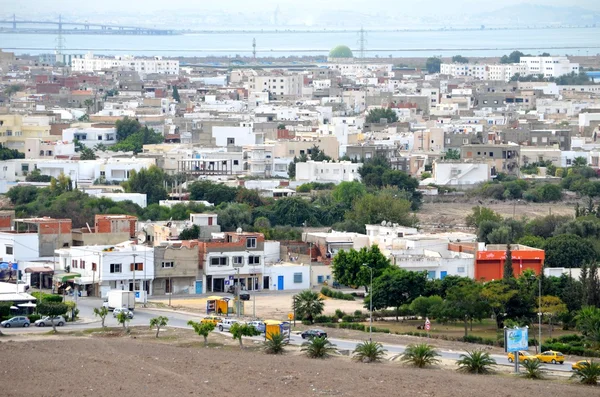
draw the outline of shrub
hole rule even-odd
[[[402,362],[408,363],[418,368],[422,368],[433,365],[439,363],[440,359],[436,359],[441,355],[430,345],[426,344],[412,344],[407,346],[401,358]]]
[[[363,312],[361,310],[357,310],[354,312],[354,316],[357,317],[363,317]]]
[[[527,360],[522,363],[522,365],[525,370],[523,374],[523,378],[534,379],[543,379],[546,371],[542,364],[540,360],[536,359],[531,361]]]
[[[347,323],[349,323],[353,322],[354,318],[355,317],[348,315],[346,315],[342,317],[342,322]]]
[[[481,350],[476,350],[469,352],[468,350],[465,354],[461,354],[457,363],[460,372],[466,373],[477,374],[488,374],[493,372],[490,367],[496,364],[496,361],[491,357],[489,353]]]
[[[312,322],[308,320],[302,320],[302,324],[305,325],[312,325]]]
[[[287,343],[285,336],[280,333],[278,334],[270,334],[270,338],[265,341],[263,347],[265,353],[270,354],[280,354],[284,352],[284,348]]]
[[[346,329],[350,329],[355,330],[364,331],[368,328],[364,325],[359,323],[351,323],[341,322],[343,323],[339,323],[339,328]]]
[[[327,287],[322,287],[321,291],[320,291],[322,295],[332,298],[336,299],[345,300],[355,300],[355,297],[351,294],[346,294],[340,291],[334,291]]]
[[[42,318],[41,317],[41,316],[37,314],[32,314],[27,316],[32,323]]]
[[[376,342],[372,341],[366,341],[358,344],[353,352],[355,360],[366,363],[378,362],[382,360],[384,356],[386,351],[383,347],[381,343]]]
[[[591,361],[592,362],[583,362],[580,367],[574,370],[572,377],[578,379],[583,384],[592,385],[596,385],[600,379],[600,363],[595,362]]]
[[[391,333],[390,329],[384,328],[372,327],[372,332],[376,333]],[[366,326],[364,327],[366,328]],[[366,330],[368,329],[364,329]]]
[[[341,310],[340,309],[336,309],[335,312],[335,318],[336,316],[339,320],[340,319],[347,314],[345,313]]]
[[[325,358],[335,351],[335,346],[327,338],[321,337],[315,337],[308,341],[303,343],[301,347],[301,351],[304,351],[308,357],[313,358]]]
[[[314,321],[316,323],[331,323],[335,320],[330,316],[322,315],[317,315],[319,316],[315,316]]]

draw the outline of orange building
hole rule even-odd
[[[506,259],[506,245],[498,244],[500,245],[487,245],[485,250],[476,252],[475,263],[475,280],[488,281],[502,279],[503,275],[504,264]],[[542,271],[545,257],[544,250],[516,244],[511,246],[513,272],[515,277],[519,277],[525,269],[530,269],[534,271],[536,275]]]

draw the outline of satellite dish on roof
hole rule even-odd
[[[386,226],[386,222],[384,219],[381,223],[381,226]]]
[[[139,234],[138,232],[137,238],[139,243],[145,243],[147,237],[145,232],[140,232]]]
[[[242,233],[242,231],[243,231],[241,227],[238,227],[236,230],[237,233]]]

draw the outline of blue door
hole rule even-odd
[[[447,276],[447,271],[441,271],[440,274],[440,279],[444,280],[443,279]]]
[[[283,290],[284,288],[284,276],[280,276],[282,275],[278,276],[278,290]]]
[[[203,284],[202,280],[196,280],[195,285],[195,293],[198,294],[202,294],[203,292]]]

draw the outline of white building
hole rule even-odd
[[[94,72],[109,69],[130,69],[135,70],[138,74],[143,75],[155,73],[162,74],[175,75],[179,75],[179,61],[175,60],[168,60],[158,56],[150,58],[138,58],[128,55],[120,55],[113,58],[96,57],[90,52],[83,57],[73,59],[71,67],[73,72]]]
[[[567,57],[563,56],[559,56],[555,57],[551,56],[532,56],[520,57],[520,64],[525,66],[526,70],[525,74],[530,75],[542,74],[545,78],[552,77],[559,77],[573,72],[577,74],[579,73],[579,63],[571,63]]]
[[[91,148],[98,144],[102,144],[106,146],[110,146],[117,143],[116,131],[116,127],[109,125],[109,126],[97,124],[98,125],[92,125],[63,129],[62,136],[62,141],[72,142],[76,139],[85,146]]]
[[[443,162],[434,161],[432,168],[432,181],[427,180],[426,182],[442,186],[458,186],[463,185],[470,186],[489,181],[491,178],[490,163],[483,163]]]
[[[212,129],[212,137],[215,141],[217,146],[221,147],[242,146],[260,144],[264,142],[264,132],[254,132],[251,124],[243,123],[247,125],[239,126],[214,126]]]
[[[27,159],[50,158],[54,158],[57,156],[63,156],[70,157],[76,155],[74,142],[56,141],[48,141],[37,138],[27,138],[25,141],[25,156]]]
[[[306,162],[300,162],[296,163],[296,181],[304,183],[311,182],[329,183],[330,182],[338,184],[344,181],[360,181],[360,175],[357,170],[362,166],[362,163],[355,163],[348,161],[334,162],[324,161],[316,162],[311,160]]]
[[[266,75],[254,75],[249,78],[249,93],[258,92],[267,92],[277,96],[287,96],[300,97],[302,96],[303,76],[299,74],[292,74],[288,75],[278,74],[270,74]]]
[[[59,249],[55,251],[58,256],[58,269],[80,274],[76,281],[80,285],[91,285],[93,291],[95,287],[96,294],[103,297],[112,289],[126,290],[140,292],[140,299],[143,299],[143,294],[145,290],[152,296],[152,281],[154,277],[154,247],[135,245],[126,242],[113,246],[89,246],[73,247],[66,249]]]
[[[0,232],[0,261],[3,262],[13,263],[23,261],[34,260],[40,258],[39,245],[39,237],[38,233],[18,233],[11,231]]]
[[[310,288],[311,284],[311,266],[309,265],[293,263],[281,263],[265,267],[264,272],[264,288],[271,290],[304,290]]]
[[[274,165],[274,158],[273,153],[274,149],[274,145],[270,144],[264,144],[262,145],[247,145],[243,147],[244,169],[247,175],[267,178],[271,178]]]
[[[147,204],[147,195],[142,193],[115,193],[93,192],[87,192],[92,196],[100,198],[106,198],[111,200],[115,202],[130,201],[136,204],[142,208],[146,208]]]

